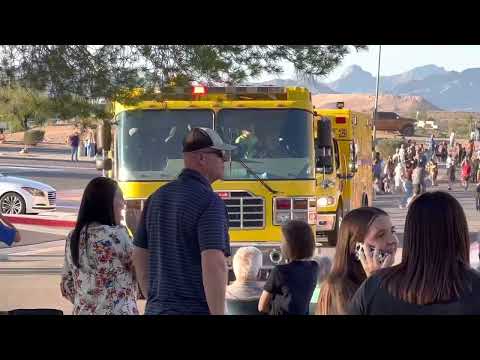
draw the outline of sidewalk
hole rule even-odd
[[[37,159],[46,160],[67,161],[71,161],[70,148],[69,146],[63,144],[41,143],[36,146],[28,146],[28,153],[20,153],[24,146],[16,142],[5,142],[0,145],[0,158],[19,159]],[[94,163],[96,159],[79,156],[79,162],[90,163]],[[54,153],[42,151],[40,150],[43,149],[57,150],[59,153]]]
[[[50,154],[30,152],[25,154],[17,152],[2,152],[0,147],[0,158],[9,159],[35,159],[42,160],[65,161],[71,161],[71,155],[55,154]],[[96,159],[92,158],[82,157],[80,155],[78,159],[80,163],[90,163],[94,164]]]

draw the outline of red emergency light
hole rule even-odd
[[[230,197],[230,193],[228,192],[217,192],[217,194],[220,198],[225,199]]]
[[[192,87],[192,95],[198,95],[196,96],[206,95],[207,91],[207,88],[204,86],[198,85],[196,85]]]
[[[292,205],[291,204],[291,199],[289,198],[277,198],[276,201],[276,209],[279,210],[290,210]]]

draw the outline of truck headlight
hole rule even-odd
[[[282,225],[288,222],[291,218],[290,212],[286,212],[282,211],[283,212],[276,212],[275,217],[275,224],[278,225]]]
[[[325,197],[319,197],[317,200],[317,207],[326,207],[334,204],[335,202],[335,198],[331,196],[327,196]]]
[[[38,189],[29,187],[22,187],[22,189],[28,192],[33,196],[45,197],[45,193],[42,191]]]

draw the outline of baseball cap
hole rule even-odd
[[[232,150],[236,148],[236,146],[225,144],[219,135],[213,129],[197,127],[191,130],[186,136],[183,141],[183,152],[191,152],[206,148],[216,149],[222,151],[228,151]]]

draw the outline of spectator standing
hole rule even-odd
[[[80,137],[78,132],[74,131],[68,138],[67,141],[71,148],[71,161],[77,161],[78,163],[78,153],[80,141]]]
[[[473,183],[477,183],[479,178],[478,177],[478,173],[480,165],[480,160],[478,156],[475,156],[473,161],[472,162],[472,181]]]
[[[121,223],[122,217],[122,211],[126,206],[120,189],[114,180],[102,177],[97,177],[90,181],[85,189],[74,230],[67,236],[64,265],[61,281],[61,294],[72,303],[74,315],[138,315],[138,310],[136,302],[137,286],[132,260],[133,245],[126,229]]]
[[[238,248],[233,258],[233,269],[235,276],[235,281],[228,285],[226,293],[227,309],[229,314],[234,315],[238,315],[259,314],[258,309],[258,301],[263,290],[263,284],[259,280],[260,271],[262,267],[262,252],[255,247],[250,246]]]
[[[432,157],[428,165],[428,170],[431,178],[432,186],[438,186],[437,182],[438,170],[438,165],[435,159],[435,157]]]
[[[268,313],[271,315],[308,315],[310,301],[317,283],[318,273],[318,265],[316,261],[311,260],[315,247],[315,241],[313,232],[310,226],[305,222],[297,220],[292,220],[282,227],[282,237],[281,250],[288,262],[287,264],[278,265],[273,268],[265,285],[258,306],[258,310],[263,313]]]
[[[402,179],[404,171],[404,166],[402,162],[398,162],[395,168],[394,173],[394,191],[397,193],[401,193],[402,191]]]
[[[451,152],[447,155],[446,166],[448,181],[448,190],[451,190],[453,183],[454,185],[455,177],[455,162],[454,157],[453,157]]]
[[[449,146],[450,144],[450,148],[453,148],[455,141],[455,133],[453,130],[450,135],[449,142],[450,140]]]
[[[149,315],[162,314],[223,315],[225,311],[225,298],[228,275],[226,257],[230,256],[230,248],[228,230],[228,216],[224,201],[212,190],[211,183],[224,177],[224,163],[227,159],[225,152],[236,148],[226,144],[214,130],[206,128],[194,128],[186,136],[183,142],[183,148],[185,167],[176,180],[172,181],[158,189],[148,200],[144,208],[134,241],[134,262],[142,292],[147,298],[145,313]]]
[[[464,188],[465,191],[469,190],[468,189],[469,177],[470,179],[472,168],[470,162],[468,158],[465,158],[462,163],[461,168],[462,184]]]
[[[404,191],[404,195],[400,202],[399,207],[402,208],[408,206],[409,201],[413,196],[413,181],[412,183],[413,167],[412,162],[407,162],[405,167],[405,171],[403,176],[402,178]]]
[[[412,204],[407,214],[405,225],[405,232],[401,264],[389,268],[380,270],[364,282],[354,295],[349,307],[349,314],[363,315],[455,315],[480,314],[480,274],[470,267],[470,242],[467,221],[462,207],[454,197],[444,192],[431,192],[420,195]]]
[[[90,129],[89,132],[90,150],[90,156],[91,158],[95,157],[96,153],[96,146],[95,131],[92,129]]]
[[[405,148],[404,144],[401,144],[399,152],[399,159],[402,164],[405,163],[406,159],[405,157],[406,155]]]
[[[394,229],[387,213],[380,209],[372,207],[362,207],[350,211],[345,217],[341,224],[338,241],[336,246],[332,270],[321,287],[316,313],[318,315],[341,315],[347,313],[347,306],[352,297],[361,284],[376,271],[383,267],[388,267],[393,264],[398,244]]]

